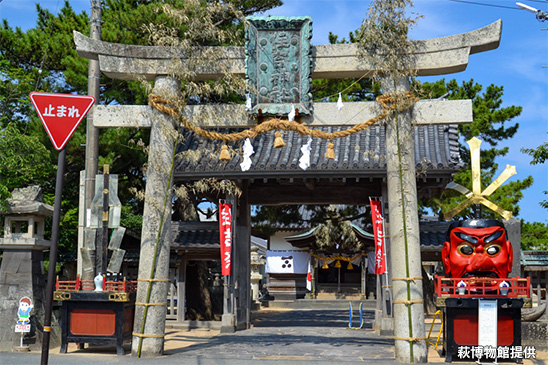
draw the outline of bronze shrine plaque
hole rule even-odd
[[[263,115],[283,116],[289,114],[293,105],[300,115],[309,115],[312,111],[312,96],[310,92],[312,84],[311,71],[311,51],[312,21],[310,17],[249,17],[246,32],[246,76],[249,86],[249,96],[251,100],[251,113],[258,114],[260,110]]]

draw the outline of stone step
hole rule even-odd
[[[358,300],[354,299],[350,300],[342,299],[299,299],[297,300],[278,300],[262,302],[262,306],[270,308],[301,309],[328,309],[349,310],[349,303],[352,303],[353,310],[357,310],[362,302],[363,304],[363,309],[372,310],[376,308],[376,300]]]
[[[360,293],[349,294],[351,293],[339,293],[319,292],[317,295],[317,299],[336,300],[334,299],[343,300],[360,300],[363,298],[362,297]]]

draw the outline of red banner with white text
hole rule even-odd
[[[384,274],[386,271],[385,244],[384,237],[384,223],[382,213],[382,206],[381,201],[374,200],[370,200],[371,211],[372,215],[373,228],[375,241],[375,263],[374,274]]]
[[[231,275],[231,240],[232,236],[231,227],[232,222],[231,218],[231,214],[232,204],[219,203],[219,223],[220,241],[221,253],[222,275]]]

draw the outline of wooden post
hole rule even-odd
[[[361,265],[361,299],[366,301],[367,297],[367,257],[365,256],[365,252],[362,252]]]
[[[85,237],[86,234],[92,234],[92,231],[85,229],[87,221],[91,212],[91,206],[95,193],[95,180],[98,169],[99,137],[99,129],[93,125],[95,108],[96,107],[92,107],[87,114],[86,132],[85,173],[85,186],[84,190],[85,194],[83,218],[82,238],[79,247],[84,247]],[[93,96],[98,102],[100,99],[100,81],[101,71],[98,59],[90,59],[88,65],[88,95]],[[101,1],[95,0],[91,0],[90,23],[90,38],[96,40],[101,40],[102,8]],[[98,272],[89,271],[83,270],[80,264],[81,271],[77,272],[86,280],[92,280]],[[90,258],[94,266],[95,252],[90,252]],[[82,261],[80,249],[78,250],[79,262]],[[102,271],[103,275],[106,272]]]
[[[247,190],[248,182],[244,181],[242,185],[242,194],[240,198],[235,200],[234,207],[236,207],[235,222],[235,235],[233,253],[233,264],[232,271],[234,276],[236,296],[234,312],[235,316],[235,325],[237,329],[246,329],[250,327],[251,322],[250,318],[251,302],[250,277],[250,270],[251,266],[250,257],[251,252],[250,249],[250,208],[248,202],[248,192]]]
[[[177,322],[181,323],[185,320],[186,302],[186,275],[187,261],[186,256],[180,265],[178,269],[177,288],[177,301],[178,299],[177,308]]]
[[[310,261],[311,259],[311,299],[317,299],[316,284],[316,260],[315,258],[311,256]]]

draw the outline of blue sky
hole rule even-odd
[[[472,79],[486,87],[491,84],[504,86],[503,106],[515,105],[524,107],[522,114],[512,122],[518,122],[520,126],[516,137],[503,145],[510,148],[509,155],[498,160],[501,172],[507,164],[516,166],[517,174],[509,180],[523,179],[531,174],[535,180],[534,185],[523,192],[524,197],[520,203],[521,211],[518,217],[528,221],[547,222],[548,211],[538,206],[539,201],[548,198],[541,192],[548,189],[548,165],[530,165],[530,157],[520,152],[520,147],[534,148],[548,140],[548,68],[542,68],[548,65],[548,29],[548,22],[538,22],[534,14],[518,9],[513,0],[475,0],[470,2],[487,4],[492,6],[485,6],[450,0],[415,0],[415,6],[412,11],[422,15],[410,36],[414,39],[425,39],[458,34],[483,27],[499,19],[503,20],[502,44],[495,50],[470,56],[468,69],[456,74],[443,76],[447,80],[455,78],[460,82]],[[368,10],[369,0],[285,0],[284,5],[265,14],[281,16],[311,16],[313,20],[313,44],[327,44],[329,30],[343,38],[359,27]],[[0,5],[0,18],[6,18],[11,26],[20,26],[24,29],[35,26],[35,0],[1,0]],[[70,0],[71,5],[77,12],[84,10],[89,13],[90,0]],[[548,1],[538,0],[519,0],[523,3],[548,12]],[[39,3],[55,13],[63,4],[63,0],[46,0]],[[426,77],[422,81],[434,81],[442,77]]]

